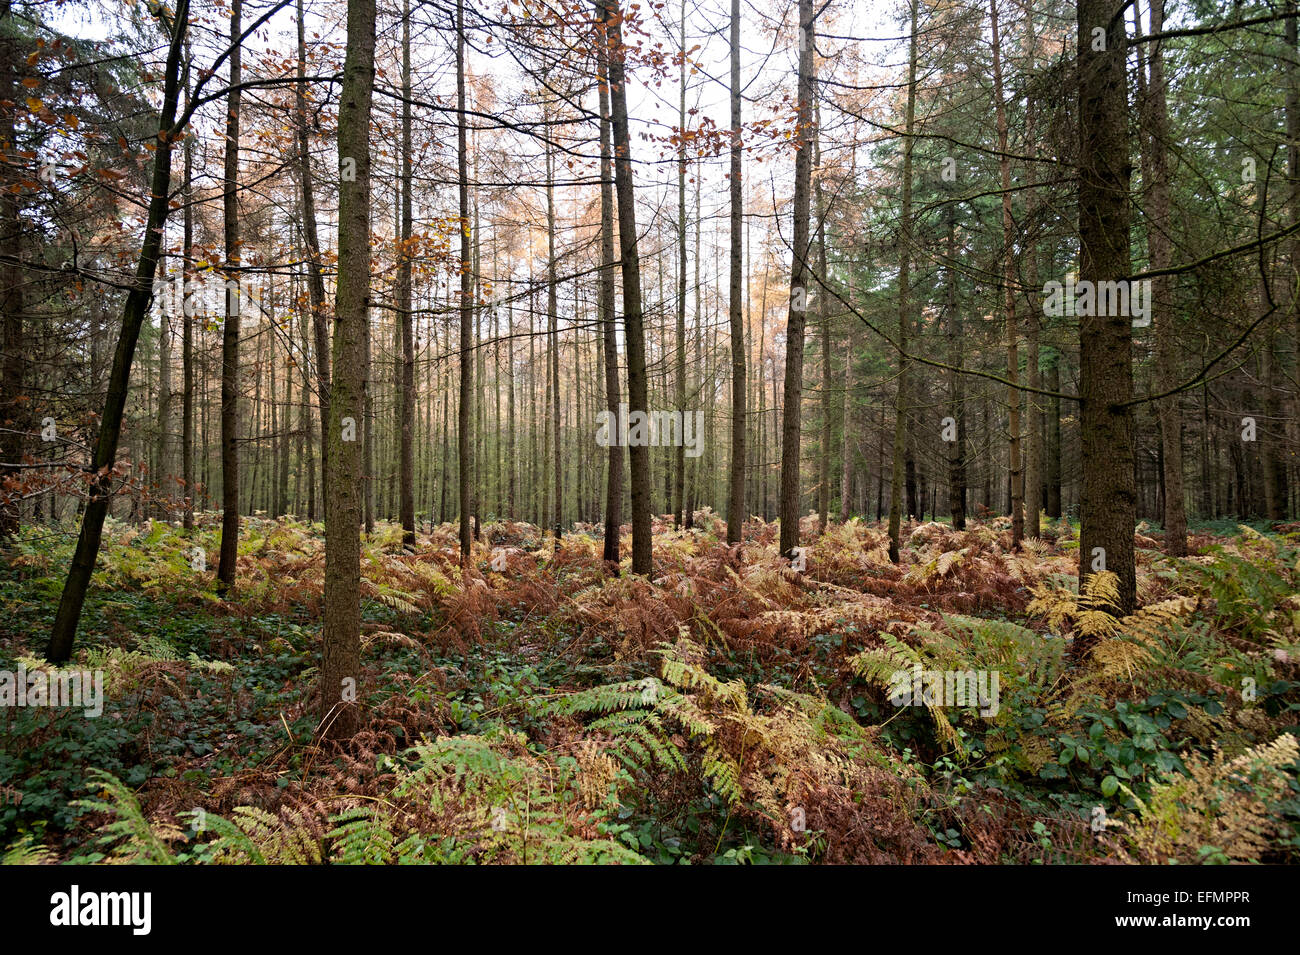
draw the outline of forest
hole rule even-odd
[[[0,860],[5,865],[774,864],[1240,866],[1300,863],[1300,17],[1289,0],[0,0]],[[79,925],[76,884],[50,922]]]

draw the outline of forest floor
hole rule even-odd
[[[404,552],[399,528],[383,524],[363,546],[362,730],[347,748],[318,745],[316,714],[324,551],[321,525],[253,518],[244,522],[236,588],[223,601],[213,586],[219,522],[208,514],[192,532],[162,522],[109,523],[70,669],[105,673],[102,715],[68,707],[6,705],[0,713],[0,848],[8,861],[845,863],[1286,862],[1300,861],[1300,528],[1211,525],[1194,529],[1191,558],[1170,560],[1143,527],[1137,537],[1140,612],[1119,620],[1106,611],[1109,574],[1077,593],[1078,527],[1058,520],[1013,553],[1006,519],[972,521],[964,533],[940,523],[907,524],[901,565],[890,564],[882,527],[855,519],[820,536],[806,518],[804,571],[777,557],[776,525],[749,522],[742,547],[726,545],[724,523],[707,510],[684,532],[656,520],[653,579],[607,575],[595,529],[579,526],[556,546],[528,524],[487,523],[466,577],[458,570],[454,527],[441,526]],[[29,528],[0,557],[0,671],[53,669],[39,659],[74,541],[65,528]]]

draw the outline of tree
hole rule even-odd
[[[455,28],[456,37],[457,105],[457,155],[460,231],[460,345],[459,352],[460,372],[458,417],[459,521],[460,560],[463,569],[468,570],[471,555],[472,535],[471,521],[472,509],[473,438],[471,428],[474,395],[473,384],[473,283],[470,254],[470,217],[467,151],[467,129],[465,71],[464,0],[457,0]]]
[[[297,0],[298,82],[295,87],[295,108],[297,123],[297,151],[301,224],[307,269],[307,281],[312,318],[312,329],[320,426],[322,437],[321,485],[322,497],[328,493],[328,450],[331,443],[324,439],[330,419],[331,376],[330,371],[330,338],[325,290],[317,226],[313,176],[311,171],[307,111],[305,30],[303,0]]]
[[[989,0],[993,69],[993,91],[998,141],[1001,194],[1003,253],[1003,292],[1006,341],[1008,392],[1009,465],[1011,489],[1012,547],[1018,548],[1024,536],[1024,509],[1025,485],[1021,457],[1018,331],[1016,309],[1015,251],[1011,196],[1010,155],[1008,149],[1008,128],[1003,93],[1001,41],[996,0]]]
[[[1118,577],[1119,599],[1115,609],[1124,614],[1132,613],[1137,599],[1133,532],[1136,520],[1132,407],[1129,403],[1133,395],[1131,321],[1128,315],[1090,315],[1080,317],[1080,391],[1082,462],[1080,581],[1103,569]],[[1124,0],[1078,0],[1078,130],[1080,281],[1120,281],[1130,274],[1129,233],[1129,160]]]
[[[909,379],[908,330],[910,323],[910,287],[911,249],[913,241],[912,204],[912,164],[918,54],[917,26],[919,0],[912,0],[910,18],[909,60],[901,184],[901,216],[899,225],[898,332],[899,369],[896,393],[889,519],[889,557],[894,564],[900,561],[901,522],[907,418],[909,413],[908,383]]]
[[[783,395],[780,507],[780,554],[790,558],[799,542],[801,415],[802,382],[809,268],[807,261],[810,249],[811,162],[815,132],[812,107],[813,93],[813,60],[815,53],[815,27],[812,0],[799,0],[799,40],[797,116],[799,149],[796,156],[793,207],[792,256]],[[827,293],[823,288],[817,292],[819,298]]]
[[[622,37],[622,14],[615,0],[598,0],[608,39],[613,144],[615,155],[615,182],[619,223],[620,262],[623,281],[624,326],[628,368],[629,418],[639,412],[643,417],[648,411],[648,384],[646,370],[645,345],[630,133],[626,89],[626,51]],[[632,573],[647,575],[652,572],[652,558],[649,447],[643,442],[631,444],[629,449],[633,540]]]
[[[731,122],[730,163],[730,226],[729,313],[731,348],[731,454],[727,516],[727,543],[740,542],[745,515],[746,427],[747,378],[744,317],[742,312],[743,252],[742,122],[740,72],[740,0],[732,0],[730,27],[730,100]]]
[[[347,0],[347,47],[338,119],[339,196],[338,279],[336,291],[329,427],[321,442],[329,445],[326,491],[326,551],[323,647],[320,675],[321,735],[331,739],[349,739],[358,727],[358,686],[360,678],[360,536],[362,480],[361,444],[356,440],[356,424],[366,408],[365,327],[369,323],[370,289],[370,121],[374,78],[375,0]]]
[[[180,89],[181,67],[189,13],[188,0],[179,0],[173,16],[160,6],[154,9],[169,38],[147,216],[134,281],[125,301],[121,331],[116,345],[100,425],[90,469],[93,476],[78,538],[44,657],[55,664],[69,659],[101,539],[112,491],[112,475],[128,393],[131,368],[140,331],[153,299],[153,282],[161,252],[163,233],[169,209],[172,145],[184,132],[175,126]]]
[[[410,8],[409,0],[404,0],[402,27],[402,116],[401,148],[402,152],[400,229],[398,255],[397,302],[401,341],[400,429],[399,468],[400,521],[403,528],[403,542],[409,546],[415,543],[414,469],[414,431],[416,395],[414,375],[415,360],[412,303],[412,272],[411,249],[413,218],[411,191],[412,185],[412,134]]]
[[[609,41],[605,34],[606,23],[599,3],[597,9],[597,52],[600,122],[600,247],[601,265],[598,294],[598,304],[603,340],[606,407],[613,419],[617,420],[620,400],[615,305],[614,245],[613,228],[614,204],[610,135]],[[616,441],[609,445],[605,502],[603,559],[616,575],[619,570],[624,451]]]
[[[11,0],[0,1],[0,153],[4,167],[3,181],[0,185],[0,350],[0,497],[0,541],[18,531],[19,519],[18,497],[6,494],[6,478],[16,478],[23,449],[23,437],[28,417],[21,399],[24,375],[23,338],[24,333],[22,279],[19,264],[22,232],[17,181],[22,177],[15,132],[14,114],[20,95],[17,44]]]
[[[232,0],[230,32],[230,76],[226,115],[223,208],[225,253],[224,273],[226,288],[222,340],[221,411],[221,460],[223,513],[221,542],[217,575],[218,591],[223,594],[233,586],[238,556],[239,508],[238,398],[241,292],[242,282],[238,191],[241,88],[241,24],[242,0]]]

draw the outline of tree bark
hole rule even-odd
[[[899,332],[899,368],[896,396],[889,520],[889,557],[894,564],[900,561],[902,499],[903,494],[908,396],[909,362],[907,355],[910,306],[910,257],[912,240],[912,159],[918,56],[918,0],[912,0],[910,15],[909,63],[903,151],[901,214],[899,233],[900,264],[898,284]]]
[[[360,535],[362,480],[361,446],[353,430],[344,433],[344,417],[356,428],[366,408],[365,329],[370,319],[370,166],[369,135],[374,76],[375,0],[347,0],[347,47],[338,117],[339,193],[338,279],[336,289],[329,424],[321,443],[328,446],[328,480],[325,487],[326,535],[323,646],[320,679],[321,736],[342,740],[351,738],[359,724],[360,675]]]
[[[398,316],[401,332],[401,359],[399,479],[400,513],[404,545],[415,545],[414,463],[415,389],[415,359],[412,302],[412,267],[410,247],[413,227],[412,189],[412,133],[411,84],[410,0],[404,0],[402,28],[402,86],[404,98],[402,108],[401,232],[398,259]]]
[[[156,272],[169,205],[172,142],[178,135],[175,124],[180,85],[181,61],[189,14],[188,0],[177,0],[166,67],[147,217],[134,283],[126,298],[121,329],[114,355],[91,468],[94,475],[78,539],[44,657],[55,664],[68,660],[100,544],[112,490],[112,476],[128,394],[131,365],[142,325],[151,304],[153,278]]]
[[[623,283],[625,343],[628,366],[629,415],[649,413],[640,269],[629,121],[627,108],[625,56],[621,30],[622,14],[615,0],[598,0],[607,26],[609,42],[609,70],[615,174],[619,227],[620,258]],[[641,443],[629,447],[633,545],[632,572],[641,576],[652,573],[650,448]]]
[[[469,185],[468,180],[465,68],[464,1],[456,0],[457,137],[458,188],[460,225],[460,331],[459,354],[460,368],[458,424],[459,527],[460,561],[463,569],[468,570],[471,557],[472,535],[472,507],[473,437],[471,433],[473,402],[473,280],[471,269]]]
[[[597,4],[597,16],[600,21],[597,52],[599,76],[601,207],[601,273],[599,279],[598,305],[602,329],[606,403],[609,414],[616,422],[619,412],[620,394],[616,330],[613,221],[614,207],[610,120],[609,49],[602,9]],[[624,449],[618,442],[611,442],[608,449],[605,502],[603,559],[613,574],[619,571],[621,516],[622,510]]]
[[[220,426],[223,518],[217,577],[217,593],[226,594],[234,584],[238,554],[239,518],[238,390],[241,311],[240,228],[237,192],[238,184],[241,93],[241,24],[242,0],[232,0],[230,32],[230,90],[227,101],[223,191],[225,310],[223,322]]]
[[[812,104],[815,45],[815,27],[812,0],[798,0],[800,39],[797,94],[798,150],[796,157],[793,207],[792,256],[783,395],[781,446],[780,541],[779,550],[782,556],[793,560],[793,550],[799,543],[801,420],[801,408],[807,297],[809,293],[807,257],[810,251],[811,170],[814,127]]]
[[[1127,404],[1133,394],[1131,318],[1127,316],[1092,315],[1080,317],[1080,385],[1082,464],[1080,582],[1102,567],[1118,576],[1119,598],[1116,612],[1131,614],[1137,601],[1133,533],[1136,517],[1132,410]],[[1122,281],[1130,272],[1128,205],[1131,169],[1127,136],[1128,120],[1124,0],[1078,0],[1079,142],[1079,195],[1080,281]],[[1093,29],[1105,40],[1097,50]],[[1088,648],[1076,641],[1076,654]]]
[[[743,279],[742,270],[743,237],[742,120],[740,64],[740,0],[732,0],[730,27],[730,96],[731,118],[730,173],[730,231],[729,308],[731,363],[731,452],[727,517],[727,542],[732,544],[740,542],[745,516],[746,436],[747,420],[747,366],[742,308]]]

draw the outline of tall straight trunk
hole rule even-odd
[[[1012,526],[1012,546],[1018,548],[1024,535],[1025,478],[1021,456],[1018,330],[1016,309],[1014,228],[1012,215],[1010,161],[1008,150],[1008,125],[1003,97],[1002,64],[999,23],[996,0],[989,0],[993,74],[993,90],[999,151],[1003,239],[1003,287],[1005,318],[1008,390],[1008,422],[1009,438],[1008,453]]]
[[[182,478],[184,485],[183,527],[192,529],[194,520],[195,477],[194,462],[194,365],[193,340],[194,322],[191,309],[182,307]],[[193,209],[192,175],[193,167],[193,137],[187,131],[183,147],[184,177],[183,187],[182,294],[189,292],[192,273]],[[187,107],[189,99],[189,81],[186,73],[185,94]],[[187,40],[185,60],[189,58]]]
[[[730,39],[730,104],[731,110],[730,187],[729,312],[731,360],[731,452],[727,514],[727,543],[738,543],[741,539],[745,510],[747,399],[747,377],[744,318],[742,312],[743,277],[742,270],[742,255],[744,251],[742,165],[743,137],[741,107],[740,46],[740,0],[731,0]]]
[[[603,23],[598,49],[600,127],[601,221],[601,273],[599,279],[598,307],[602,327],[606,407],[614,422],[618,419],[620,398],[616,328],[613,218],[614,214],[613,175],[611,153],[610,91],[608,81],[609,46],[603,36]],[[611,442],[608,451],[605,500],[603,559],[614,573],[618,573],[624,475],[624,448],[617,442]]]
[[[845,363],[841,418],[841,474],[839,515],[842,522],[849,521],[852,511],[853,463],[853,442],[849,436],[854,433],[851,395],[853,382],[852,375],[853,354],[851,334],[845,340],[844,361]]]
[[[306,57],[303,0],[297,0],[298,82],[295,86],[295,109],[297,116],[297,159],[301,205],[301,223],[306,251],[309,300],[311,307],[320,429],[323,439],[329,427],[331,389],[329,328],[314,198],[314,188],[310,160],[305,79]],[[322,439],[321,482],[322,497],[327,494],[329,466],[327,458],[330,442]]]
[[[173,485],[170,480],[171,470],[171,420],[172,399],[171,376],[171,335],[170,323],[172,308],[165,307],[160,309],[159,338],[159,368],[157,422],[157,447],[155,469],[152,482],[156,499],[155,511],[163,518],[169,517],[170,508],[165,502],[171,498]],[[165,277],[165,268],[160,261],[160,270]]]
[[[508,308],[507,352],[507,364],[508,372],[506,376],[507,398],[507,420],[505,457],[508,470],[506,516],[513,521],[516,517],[517,478],[519,467],[516,458],[516,391],[514,349],[514,307],[512,302]]]
[[[293,402],[293,383],[294,377],[287,354],[282,365],[284,372],[284,400],[281,415],[282,424],[277,438],[280,447],[275,512],[277,517],[289,512],[289,493],[290,445],[294,430],[291,425]],[[285,314],[291,314],[288,300],[285,304]],[[274,344],[276,338],[272,337],[272,355],[275,351]],[[291,324],[286,330],[291,333]]]
[[[561,417],[560,413],[561,401],[559,390],[558,286],[556,248],[556,218],[554,200],[554,155],[548,141],[546,158],[547,180],[546,184],[548,253],[547,264],[547,315],[549,350],[548,359],[549,379],[548,390],[550,394],[553,478],[553,508],[551,512],[553,534],[557,542],[561,537],[563,467],[560,434]]]
[[[414,465],[415,389],[415,361],[412,301],[412,267],[410,251],[413,222],[411,191],[412,185],[412,139],[410,11],[410,0],[404,0],[402,32],[402,86],[404,98],[402,109],[401,229],[398,262],[398,318],[401,330],[400,444],[399,509],[404,543],[412,546],[415,542]]]
[[[1118,576],[1118,612],[1131,614],[1136,602],[1135,555],[1133,533],[1136,517],[1132,410],[1131,321],[1128,316],[1081,316],[1080,321],[1080,384],[1082,467],[1080,581],[1103,566]],[[1079,128],[1079,195],[1080,281],[1119,281],[1129,274],[1129,160],[1124,0],[1078,0]],[[1104,33],[1104,49],[1094,49],[1093,29]],[[1076,642],[1076,653],[1087,649],[1086,645]]]
[[[238,393],[241,296],[239,292],[242,282],[239,217],[237,191],[238,186],[241,91],[241,53],[240,44],[242,0],[231,0],[230,90],[227,101],[223,191],[225,310],[223,322],[220,426],[223,518],[217,578],[217,592],[224,594],[233,586],[238,554],[239,514]]]
[[[686,411],[686,336],[685,319],[687,284],[687,230],[686,197],[687,146],[686,133],[687,114],[686,109],[687,58],[686,39],[686,1],[681,6],[680,33],[679,100],[678,199],[678,286],[676,320],[676,344],[675,353],[676,395],[675,406],[684,426]],[[675,526],[680,529],[684,523],[685,455],[685,443],[682,439],[674,450],[674,469],[671,507]]]
[[[966,524],[966,431],[964,377],[959,371],[964,351],[963,323],[958,300],[956,264],[957,260],[955,211],[953,205],[949,205],[947,217],[947,265],[945,272],[948,320],[948,381],[949,415],[955,430],[952,440],[948,442],[948,467],[949,507],[953,528],[964,531]]]
[[[1289,223],[1293,228],[1300,224],[1300,76],[1297,21],[1295,0],[1286,0],[1284,33],[1287,54],[1283,71],[1286,78],[1285,101],[1287,141],[1288,213]],[[1296,347],[1294,370],[1300,379],[1300,294],[1297,290],[1297,283],[1300,279],[1300,235],[1293,235],[1289,245],[1289,259],[1284,283],[1288,291],[1286,301],[1293,325],[1291,332]],[[1294,395],[1293,420],[1300,420],[1300,388]],[[1293,513],[1288,502],[1284,502],[1284,507],[1288,513]]]
[[[22,224],[18,196],[21,189],[16,180],[21,177],[12,159],[17,152],[14,116],[20,96],[18,66],[22,61],[10,0],[0,1],[0,100],[8,104],[0,107],[0,149],[4,156],[4,182],[0,184],[0,332],[2,336],[0,360],[0,494],[7,477],[17,477],[23,454],[23,434],[28,430],[30,417],[22,397],[25,364],[22,341],[24,337],[22,275],[17,263],[20,257]],[[6,495],[0,502],[0,540],[17,533],[21,509],[16,495],[12,500]]]
[[[826,213],[821,178],[821,158],[820,135],[814,142],[814,185],[816,202],[819,282],[817,295],[818,307],[818,318],[821,328],[821,349],[822,427],[818,491],[818,535],[826,533],[829,516],[831,443],[833,437],[832,414],[832,384],[829,291],[822,283],[829,284],[825,228]],[[815,115],[820,129],[820,110],[818,105]]]
[[[909,361],[906,354],[910,319],[910,256],[912,240],[912,160],[918,56],[918,0],[912,0],[910,15],[909,65],[903,153],[901,212],[899,245],[900,257],[898,286],[899,300],[899,369],[896,396],[889,520],[889,557],[894,564],[900,561],[901,518],[908,405]]]
[[[1044,484],[1044,416],[1040,396],[1031,390],[1024,393],[1025,409],[1025,536],[1036,538],[1041,536],[1041,513],[1045,503]],[[1026,313],[1025,329],[1026,341],[1026,376],[1029,389],[1043,388],[1040,366],[1041,348],[1041,304],[1031,298]],[[1027,106],[1025,140],[1031,149],[1038,149],[1038,103],[1031,98]],[[1036,49],[1037,40],[1031,0],[1021,0],[1022,13],[1027,33],[1025,40],[1031,50]],[[1039,242],[1035,242],[1030,248],[1028,262],[1033,268],[1030,286],[1035,287],[1041,283]],[[1032,191],[1030,220],[1036,220],[1042,206],[1039,188]],[[1030,164],[1028,175],[1030,182],[1036,187],[1040,178],[1038,164]],[[1035,65],[1032,53],[1027,67],[1032,70]]]
[[[1052,347],[1049,359],[1047,389],[1055,393],[1048,401],[1048,413],[1046,451],[1047,456],[1046,471],[1047,493],[1046,513],[1050,517],[1058,519],[1062,516],[1061,409],[1061,400],[1059,396],[1061,386],[1060,373],[1061,352]]]
[[[1286,0],[1284,30],[1287,52],[1283,67],[1286,78],[1287,166],[1287,216],[1292,228],[1300,224],[1300,70],[1295,63],[1300,51],[1296,46],[1296,0]],[[1300,380],[1300,294],[1295,285],[1300,279],[1300,235],[1292,235],[1283,280],[1286,307],[1291,319],[1291,338],[1296,347],[1294,371]],[[1290,474],[1283,463],[1278,498],[1280,504],[1278,517],[1285,517],[1292,512],[1290,498],[1299,474]],[[1300,420],[1300,388],[1296,389],[1292,409],[1292,421]],[[1281,442],[1288,442],[1287,423],[1283,421],[1274,427],[1281,427]],[[1283,329],[1282,338],[1287,338],[1287,330]]]
[[[320,715],[322,736],[338,739],[350,739],[359,724],[360,674],[360,534],[362,479],[361,447],[352,430],[345,437],[343,419],[348,417],[354,426],[364,417],[366,402],[365,330],[369,322],[370,276],[370,176],[369,132],[374,78],[375,0],[347,0],[347,47],[338,117],[339,197],[338,278],[336,289],[329,424],[321,443],[328,446],[328,480],[325,486],[326,530],[323,649],[320,671]]]
[[[166,65],[147,215],[135,280],[125,300],[122,326],[115,351],[90,472],[95,475],[82,519],[82,525],[44,657],[52,663],[68,661],[102,537],[103,524],[109,508],[112,485],[111,471],[115,462],[128,393],[131,366],[142,325],[149,310],[169,205],[172,145],[178,133],[174,128],[179,97],[182,54],[189,16],[189,0],[177,0]]]
[[[1139,46],[1139,84],[1145,87],[1139,98],[1143,176],[1146,187],[1146,237],[1150,267],[1154,270],[1168,269],[1172,261],[1171,206],[1167,153],[1168,115],[1161,40],[1152,41],[1144,57]],[[1160,399],[1156,406],[1160,425],[1164,498],[1165,549],[1173,557],[1187,554],[1187,524],[1183,478],[1182,424],[1177,394]],[[1152,311],[1156,348],[1156,389],[1162,392],[1177,385],[1177,344],[1175,340],[1172,277],[1158,274],[1152,281]],[[1164,0],[1150,0],[1150,28],[1153,34],[1162,31]],[[1145,57],[1148,76],[1141,77],[1142,62]]]
[[[470,562],[472,539],[471,476],[473,472],[473,447],[471,429],[473,401],[473,315],[470,235],[469,235],[470,213],[467,152],[467,131],[465,71],[464,0],[457,0],[456,14],[457,126],[457,156],[460,229],[460,331],[459,354],[460,367],[458,425],[459,527],[460,558],[462,567],[467,570]]]
[[[609,75],[621,269],[623,281],[625,344],[628,366],[629,414],[648,414],[648,393],[640,270],[629,121],[627,105],[625,62],[626,55],[621,32],[622,13],[617,6],[617,0],[597,0],[607,32],[609,47]],[[652,571],[650,450],[643,442],[629,447],[633,544],[632,573],[648,576]]]
[[[375,386],[372,379],[372,333],[368,306],[365,319],[361,329],[363,340],[363,386],[364,404],[358,425],[362,436],[362,475],[363,503],[362,526],[367,534],[373,534],[375,517],[374,446],[376,427],[374,417],[374,394]]]
[[[799,0],[800,49],[798,64],[797,107],[799,149],[796,157],[793,208],[793,234],[790,290],[791,296],[787,325],[781,445],[780,536],[779,552],[788,558],[793,558],[793,549],[799,545],[801,409],[806,301],[809,290],[807,257],[810,251],[811,164],[814,137],[813,82],[815,47],[815,26],[812,0]],[[819,298],[826,293],[819,289]]]

